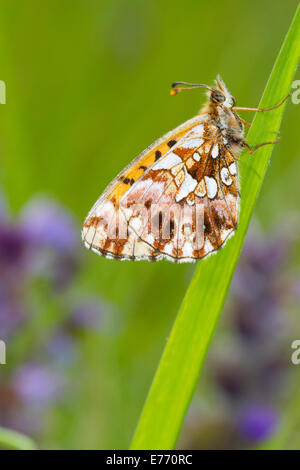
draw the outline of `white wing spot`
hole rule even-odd
[[[183,148],[197,148],[201,146],[203,142],[203,139],[192,139],[185,142],[180,146]]]
[[[178,155],[173,152],[170,152],[167,156],[160,159],[157,163],[153,165],[153,170],[165,169],[169,169],[176,165],[177,164],[182,162],[182,160]]]
[[[196,161],[200,161],[201,156],[200,155],[198,152],[194,152],[193,157],[194,160]]]
[[[174,245],[172,242],[170,242],[166,244],[164,248],[164,252],[170,255],[174,254],[173,253]]]
[[[216,181],[213,177],[209,177],[205,176],[205,180],[207,189],[207,194],[210,199],[212,199],[216,196],[217,192],[217,185]]]
[[[188,241],[186,241],[182,248],[183,256],[186,257],[193,257],[193,249],[192,244]]]
[[[206,254],[212,251],[214,251],[213,247],[209,240],[207,239],[206,238],[204,245],[204,249]]]
[[[226,240],[230,234],[231,232],[232,234],[232,229],[225,230],[227,229],[223,228],[222,228],[220,232],[220,237],[223,243]]]
[[[187,138],[192,137],[202,137],[203,135],[204,129],[204,125],[202,124],[200,124],[196,126],[186,135]]]
[[[219,153],[218,144],[214,144],[211,155],[213,156],[211,157],[215,159],[218,155]]]
[[[221,170],[221,178],[224,184],[227,184],[225,185],[230,186],[232,183],[232,179],[229,173],[227,168],[223,167]]]
[[[190,193],[194,190],[197,185],[197,181],[196,180],[192,178],[190,174],[186,173],[185,176],[185,178],[177,194],[176,198],[176,202],[178,202],[184,198]]]
[[[197,134],[200,138],[203,134],[204,130],[204,126],[205,125],[201,124],[198,126],[194,128],[196,129],[194,129]]]
[[[232,175],[236,175],[237,171],[236,165],[234,162],[229,165],[229,170],[231,174]]]

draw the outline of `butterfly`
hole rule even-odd
[[[127,166],[109,185],[93,206],[86,219],[82,231],[82,238],[87,248],[106,258],[125,260],[143,260],[154,261],[165,259],[175,262],[192,262],[204,258],[220,249],[235,232],[237,228],[239,215],[240,195],[237,162],[239,156],[244,147],[252,154],[262,145],[278,143],[278,141],[262,143],[251,149],[244,138],[244,125],[251,126],[237,114],[238,110],[261,112],[273,109],[281,105],[289,95],[282,100],[278,105],[263,109],[237,107],[235,99],[230,93],[221,78],[217,76],[215,88],[201,84],[191,84],[184,82],[176,82],[172,84],[171,94],[175,95],[185,89],[207,88],[208,101],[197,115],[163,136],[156,141]]]

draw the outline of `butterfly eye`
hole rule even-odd
[[[236,100],[232,95],[231,97],[232,101],[232,105],[233,107],[236,106]]]
[[[225,97],[223,93],[218,90],[213,89],[211,93],[211,98],[212,102],[219,103],[223,103],[225,101]]]

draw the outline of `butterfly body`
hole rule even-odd
[[[82,232],[82,238],[87,248],[106,258],[125,260],[143,260],[154,261],[165,259],[175,262],[192,262],[217,252],[235,232],[238,222],[240,195],[236,161],[242,149],[248,147],[244,138],[244,122],[235,111],[235,101],[220,78],[218,76],[216,89],[202,84],[193,87],[205,87],[209,89],[208,101],[199,114],[157,140],[141,154],[116,177],[96,202],[85,220]],[[172,94],[176,94],[181,88],[177,88]]]

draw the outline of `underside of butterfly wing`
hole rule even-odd
[[[208,115],[197,116],[169,133],[144,152],[113,181],[96,203],[90,212],[84,224],[82,235],[86,246],[99,254],[110,258],[140,260],[157,260],[165,258],[177,262],[191,262],[205,257],[219,249],[234,232],[237,226],[239,206],[239,192],[235,159],[225,145],[218,129],[211,122]]]

